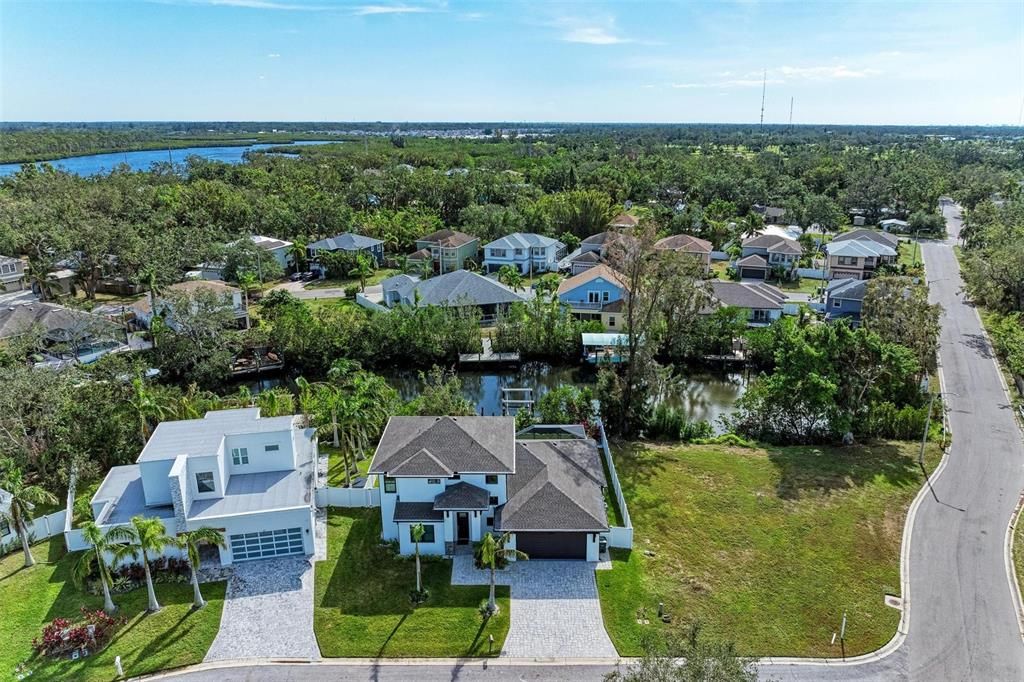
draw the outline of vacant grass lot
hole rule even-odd
[[[606,627],[621,656],[639,655],[644,634],[679,631],[692,620],[701,620],[712,635],[734,641],[742,653],[750,655],[836,656],[841,652],[829,642],[847,611],[846,653],[851,656],[876,649],[892,638],[900,613],[884,605],[884,594],[900,594],[899,553],[905,510],[923,482],[913,443],[886,443],[848,448],[787,448],[747,449],[716,446],[627,446],[616,449],[616,463],[635,529],[634,551],[617,553],[613,570],[596,572]],[[668,627],[656,619],[658,602],[663,602],[673,621]],[[938,446],[930,444],[926,461],[932,469],[941,455]],[[637,625],[637,612],[645,606],[651,625]]]
[[[356,278],[346,278],[342,279],[332,279],[314,280],[306,284],[305,288],[309,290],[331,288],[344,288],[350,286],[360,286],[360,281]],[[379,284],[383,280],[400,273],[398,269],[382,268],[376,270],[371,276],[366,279],[366,286]]]
[[[320,444],[319,448],[320,454],[328,454],[328,485],[336,487],[346,487],[346,482],[344,460],[339,449],[333,447],[332,445]],[[360,460],[356,460],[356,466],[358,473],[350,474],[353,481],[359,476],[366,477],[372,458],[372,453]]]
[[[190,584],[156,584],[156,590],[163,609],[156,614],[146,615],[147,596],[144,588],[113,596],[121,615],[128,619],[105,649],[99,653],[74,662],[68,660],[33,658],[31,640],[40,634],[43,626],[56,617],[78,618],[83,605],[91,609],[102,608],[102,597],[89,595],[77,589],[70,580],[71,569],[79,554],[65,554],[60,536],[33,546],[33,554],[39,563],[29,569],[23,568],[23,556],[20,550],[0,559],[0,679],[15,679],[15,666],[27,660],[34,680],[115,680],[114,659],[119,654],[127,677],[201,662],[218,631],[226,586],[223,582],[203,585],[203,593],[209,604],[198,613],[191,610],[192,590]]]
[[[487,598],[488,588],[484,586],[450,586],[451,561],[436,559],[423,559],[423,582],[430,595],[426,603],[413,607],[408,596],[415,587],[415,568],[413,560],[395,557],[380,541],[380,509],[332,509],[328,517],[328,559],[316,564],[314,627],[322,654],[326,657],[455,657],[488,655],[488,635],[494,635],[493,655],[497,655],[507,635],[509,624],[509,589],[498,586],[499,615],[485,620],[477,609]]]

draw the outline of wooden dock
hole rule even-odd
[[[470,353],[460,354],[459,359],[459,364],[517,364],[521,361],[519,352],[498,353],[493,351],[491,339],[485,336],[482,340],[483,352],[479,353]]]

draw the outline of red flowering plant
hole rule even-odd
[[[84,649],[94,652],[107,644],[119,625],[124,624],[125,618],[117,619],[100,610],[91,610],[81,607],[81,620],[73,622],[66,618],[56,618],[44,627],[40,637],[33,639],[32,646],[36,653],[53,657],[62,656],[76,650]]]

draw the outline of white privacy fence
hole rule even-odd
[[[30,522],[27,529],[30,537],[36,540],[42,540],[63,533],[68,516],[65,509],[51,514],[37,517]],[[19,544],[18,534],[13,525],[9,524],[9,532],[0,538],[0,542],[5,548],[12,543]]]
[[[618,504],[624,525],[611,527],[606,535],[609,545],[616,548],[631,549],[633,544],[633,528],[627,505],[621,487],[613,459],[610,450],[602,422],[598,421],[598,426],[600,433],[600,446],[610,477],[610,482]]]
[[[380,492],[378,488],[357,488],[325,487],[316,489],[316,502],[318,507],[380,507]]]

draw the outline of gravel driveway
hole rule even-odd
[[[210,661],[256,657],[267,658],[293,658],[307,660],[318,660],[320,655],[313,631],[314,574],[312,564],[305,558],[280,558],[237,563],[233,569],[233,574],[228,583],[220,629],[204,660]]]
[[[617,653],[604,628],[593,565],[582,561],[535,560],[516,562],[508,569],[497,574],[496,583],[511,587],[511,624],[502,652],[501,657],[544,659],[563,658],[617,658]],[[473,568],[471,555],[457,555],[453,560],[452,584],[488,584],[488,572]]]

